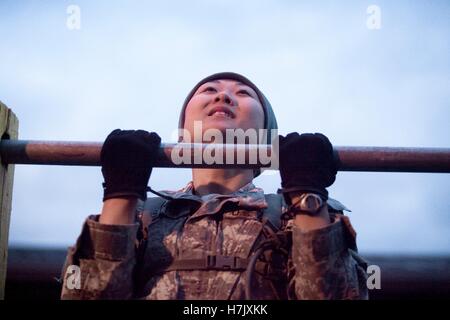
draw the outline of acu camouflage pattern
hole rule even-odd
[[[202,197],[193,194],[193,186],[190,182],[184,189],[174,192],[158,192],[159,198],[151,198],[138,206],[137,223],[132,225],[106,225],[98,223],[98,216],[90,216],[85,223],[75,246],[70,248],[63,271],[62,299],[245,299],[245,285],[249,270],[180,270],[173,267],[174,261],[192,259],[200,261],[208,255],[234,256],[246,261],[267,237],[268,233],[282,232],[290,238],[292,244],[283,249],[287,255],[278,254],[277,250],[266,251],[260,256],[252,277],[251,299],[368,299],[365,262],[356,253],[355,234],[346,216],[342,215],[343,206],[333,199],[328,202],[333,221],[330,225],[313,231],[303,232],[295,226],[282,196],[277,194],[265,195],[262,189],[256,187],[251,183],[230,195],[213,194]],[[68,289],[66,269],[70,265],[80,266],[81,289]]]

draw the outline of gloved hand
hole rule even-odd
[[[108,135],[103,145],[101,152],[101,157],[102,172],[105,182],[103,183],[104,191],[103,201],[111,198],[130,197],[137,197],[143,200],[146,199],[147,186],[153,167],[161,141],[161,139],[157,133],[152,133],[142,130],[124,130],[116,129]]]
[[[313,134],[311,133],[299,134],[295,132],[289,134],[285,137],[279,135],[279,161],[282,191],[285,196],[285,199],[288,200],[286,196],[288,192],[295,191],[312,192],[321,195],[324,199],[328,199],[328,193],[326,189],[334,183],[337,174],[338,162],[334,155],[333,146],[325,135],[318,133]]]

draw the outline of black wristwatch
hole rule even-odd
[[[319,213],[322,208],[325,204],[325,202],[320,195],[313,193],[302,193],[297,201],[290,206],[290,211],[296,215],[299,214],[303,214],[313,216]]]

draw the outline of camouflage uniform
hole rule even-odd
[[[356,253],[355,235],[347,217],[342,214],[346,208],[335,200],[329,199],[328,206],[333,222],[328,226],[315,230],[303,232],[293,224],[293,220],[281,194],[264,195],[263,190],[250,183],[233,194],[227,195],[212,194],[201,197],[193,194],[192,182],[177,192],[161,191],[158,198],[150,198],[138,205],[137,222],[132,225],[107,225],[98,223],[98,216],[90,216],[86,221],[75,246],[69,249],[63,273],[64,281],[61,299],[245,299],[247,285],[247,298],[260,299],[367,299],[365,263]],[[69,265],[79,265],[81,273],[81,289],[68,289],[65,271]],[[256,250],[258,254],[254,261],[254,271],[248,267]],[[257,250],[265,246],[268,250]]]

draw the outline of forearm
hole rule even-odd
[[[135,256],[135,244],[138,227],[137,223],[133,224],[123,225],[101,224],[98,220],[98,216],[90,216],[85,222],[81,233],[77,241],[75,246],[70,248],[67,256],[62,276],[64,280],[61,295],[61,299],[130,299],[133,295],[133,280],[132,276],[136,261]],[[78,286],[74,286],[75,275],[73,271],[67,272],[69,266],[75,266],[79,268]]]
[[[136,208],[138,200],[136,197],[131,197],[127,198],[115,198],[109,199],[104,201],[102,211],[99,220],[99,222],[103,224],[118,225],[122,225],[133,224],[135,221],[135,216]]]
[[[336,216],[335,221],[322,227],[318,227],[326,221],[314,220],[305,222],[301,220],[302,226],[298,226],[298,221],[294,221],[292,257],[295,268],[295,284],[296,298],[301,299],[367,299],[367,289],[365,286],[365,269],[352,256],[351,244],[354,240],[349,232],[348,227],[342,220],[346,217],[340,216]],[[305,223],[307,228],[310,227],[313,229],[305,230]]]

